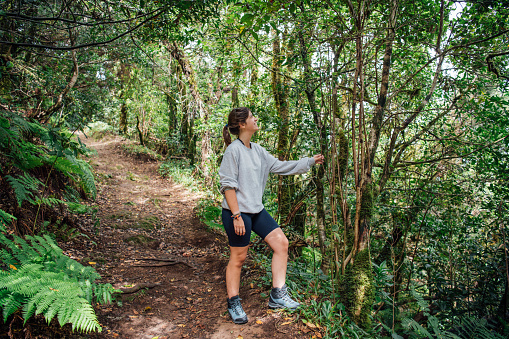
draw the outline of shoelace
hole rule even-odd
[[[283,295],[281,299],[283,299],[285,301],[289,301],[294,302],[292,298],[287,294],[286,294],[284,295]]]
[[[242,306],[240,302],[241,299],[240,298],[235,300],[230,304],[232,310],[233,310],[235,314],[240,315],[242,314],[243,310]]]

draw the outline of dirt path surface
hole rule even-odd
[[[118,288],[147,286],[137,291],[121,295],[112,305],[96,306],[97,315],[103,328],[103,333],[92,336],[98,338],[212,338],[310,338],[300,331],[294,316],[281,312],[273,312],[267,308],[267,299],[261,296],[263,291],[250,283],[249,279],[244,278],[241,295],[249,321],[246,325],[234,325],[226,312],[224,273],[227,262],[227,240],[222,234],[207,231],[195,215],[194,209],[199,197],[169,179],[162,178],[157,174],[158,163],[134,158],[123,153],[120,138],[97,140],[85,139],[86,145],[98,151],[91,161],[98,178],[97,218],[90,217],[84,222],[88,228],[96,233],[88,247],[80,251],[71,246],[63,246],[65,252],[86,264],[94,265],[103,278],[101,282],[110,283]]]

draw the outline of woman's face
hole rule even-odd
[[[254,116],[253,116],[252,112],[250,112],[245,124],[243,124],[246,131],[253,133],[259,130],[259,128],[257,124],[258,118]]]

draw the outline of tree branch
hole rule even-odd
[[[130,29],[121,34],[120,34],[113,38],[105,41],[84,44],[73,46],[66,47],[62,47],[47,45],[43,45],[27,43],[21,43],[5,41],[0,41],[0,44],[10,45],[24,47],[39,48],[57,50],[64,50],[68,51],[73,50],[89,47],[98,46],[108,44],[119,39],[120,38],[128,34],[133,32],[146,23],[151,20],[160,15],[164,11],[162,10],[153,15],[142,22]],[[179,21],[183,14],[182,12],[174,21],[174,23]]]

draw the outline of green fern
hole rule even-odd
[[[12,241],[0,233],[0,244],[3,248],[0,252],[0,257],[8,270],[0,270],[0,305],[4,322],[11,315],[21,309],[25,322],[32,316],[42,314],[46,319],[48,323],[56,317],[62,327],[65,323],[71,323],[72,329],[85,332],[96,331],[102,331],[91,304],[95,301],[102,303],[111,302],[113,293],[118,292],[109,284],[94,284],[95,280],[101,277],[92,267],[86,267],[64,255],[61,250],[49,236],[28,236],[24,239],[15,236]]]
[[[460,326],[455,328],[453,332],[444,330],[437,317],[434,316],[429,313],[429,307],[427,303],[419,292],[412,288],[411,293],[417,302],[420,309],[422,309],[428,320],[426,325],[424,326],[418,323],[413,319],[407,318],[403,318],[401,322],[402,326],[406,329],[409,338],[427,338],[431,339],[435,338],[446,339],[502,339],[504,337],[489,329],[486,319],[481,319],[469,317],[462,318]]]
[[[34,197],[35,199],[35,194],[40,186],[44,186],[41,181],[25,172],[24,174],[19,176],[15,178],[9,175],[6,175],[7,180],[11,186],[14,190],[16,198],[20,207],[25,200],[29,201],[30,203],[35,204]]]
[[[51,207],[60,205],[61,204],[66,204],[66,202],[62,200],[56,198],[50,197],[39,197],[35,199],[34,204],[39,205],[46,205]]]
[[[461,325],[457,329],[458,334],[460,339],[504,339],[505,337],[489,329],[489,325],[486,319],[480,319],[473,317],[465,317],[461,319]]]
[[[0,232],[4,232],[5,231],[7,226],[14,220],[17,220],[17,218],[1,209],[0,210]]]
[[[55,168],[66,175],[72,179],[76,181],[79,179],[82,185],[83,189],[95,199],[97,193],[93,174],[89,164],[83,160],[77,159],[71,154],[65,154],[65,157],[56,158],[55,156],[49,158]]]

